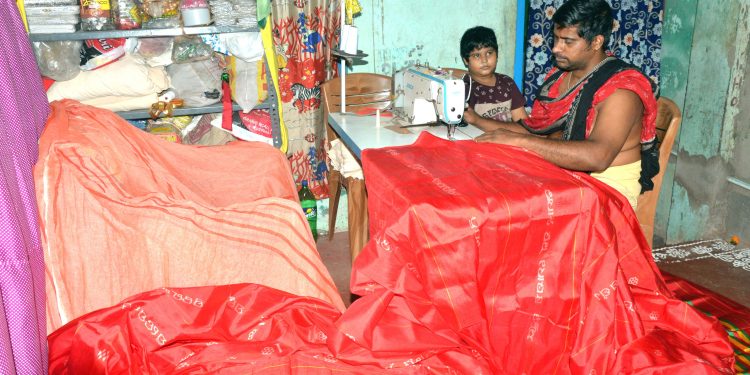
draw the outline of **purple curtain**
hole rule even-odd
[[[38,154],[37,141],[46,120],[49,108],[33,52],[14,1],[4,0],[0,6],[0,104],[0,342],[0,374],[43,374],[47,372],[44,263],[39,233],[38,216],[32,174],[32,169]]]

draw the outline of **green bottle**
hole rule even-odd
[[[308,183],[307,180],[301,180],[301,188],[298,194],[301,205],[304,213],[307,219],[315,241],[317,241],[318,236],[316,227],[317,225],[317,208],[316,199],[308,187]]]

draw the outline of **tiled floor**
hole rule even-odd
[[[658,248],[653,251],[654,256],[660,269],[693,282],[744,305],[750,307],[750,288],[745,287],[750,284],[750,248],[746,246],[735,246],[718,239],[669,246]],[[329,241],[326,234],[321,234],[317,242],[318,250],[341,294],[344,301],[347,305],[351,302],[351,296],[349,292],[349,280],[351,269],[350,255],[348,249],[348,232],[335,232],[333,240]]]
[[[344,231],[342,232],[336,232],[332,240],[329,241],[327,234],[321,233],[317,241],[317,248],[325,265],[328,269],[347,307],[351,301],[351,295],[349,291],[349,284],[351,269],[351,257],[348,248],[348,232]]]

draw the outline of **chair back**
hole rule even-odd
[[[654,245],[653,244],[654,222],[657,204],[664,174],[667,168],[671,151],[681,123],[681,111],[673,101],[665,97],[660,97],[657,102],[656,130],[659,146],[659,164],[660,168],[659,172],[652,180],[654,184],[653,190],[645,192],[639,196],[636,210],[635,212],[643,232],[650,246]]]
[[[392,77],[384,75],[371,73],[352,73],[345,76],[345,104],[347,112],[354,112],[366,108],[370,108],[383,109],[390,105],[391,101],[392,85]],[[336,77],[321,84],[321,91],[323,99],[323,116],[325,123],[327,123],[329,113],[341,112],[341,82],[340,77]],[[330,126],[326,126],[327,132],[328,140],[339,139]]]
[[[347,112],[353,112],[365,108],[372,108],[383,109],[391,103],[392,81],[392,77],[373,73],[352,73],[346,75],[345,102]],[[325,103],[325,110],[328,112],[340,112],[341,108],[341,81],[339,76],[323,83],[321,86],[322,93]]]

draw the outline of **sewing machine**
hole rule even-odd
[[[438,121],[449,125],[449,135],[451,128],[460,123],[464,112],[465,89],[463,80],[453,78],[447,70],[434,69],[427,66],[413,65],[398,71],[394,74],[394,112],[403,117],[412,125],[436,123]]]

